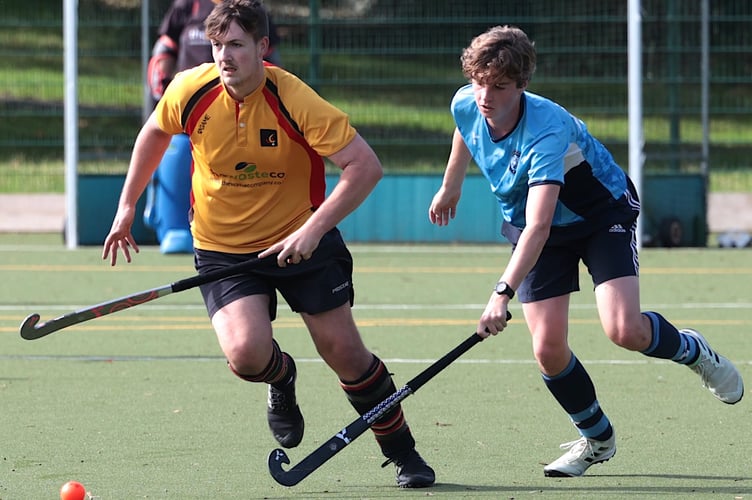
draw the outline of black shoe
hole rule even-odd
[[[390,463],[395,463],[397,485],[401,488],[420,488],[429,487],[433,485],[435,481],[435,472],[423,459],[414,448],[399,456],[388,459],[382,466],[383,467]]]
[[[293,448],[301,443],[304,432],[304,419],[296,402],[295,389],[296,372],[294,363],[290,357],[293,373],[291,379],[282,386],[269,385],[267,417],[269,427],[276,440],[285,448]]]

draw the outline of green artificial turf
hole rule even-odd
[[[570,334],[572,346],[594,379],[600,402],[617,431],[618,452],[610,462],[593,467],[582,479],[543,478],[542,465],[560,456],[559,444],[577,438],[574,428],[544,387],[530,351],[529,339],[518,302],[512,304],[513,320],[505,333],[480,343],[402,403],[421,453],[437,472],[437,486],[424,490],[398,490],[392,466],[380,468],[383,459],[369,431],[296,486],[286,489],[268,475],[267,456],[278,445],[268,431],[265,416],[266,387],[241,382],[227,370],[196,289],[65,329],[33,342],[21,339],[17,329],[27,314],[39,312],[44,320],[87,306],[192,276],[191,255],[163,255],[154,247],[145,247],[132,264],[110,268],[94,246],[66,251],[58,235],[0,235],[0,499],[55,499],[66,480],[81,481],[97,499],[447,498],[739,499],[752,497],[750,402],[746,399],[732,407],[716,401],[689,369],[616,348],[601,332],[587,275],[581,274],[582,292],[573,295]],[[351,245],[355,261],[356,317],[366,344],[386,362],[399,387],[470,335],[508,256],[509,246],[389,245]],[[643,308],[659,311],[678,325],[697,328],[751,380],[750,250],[694,249],[645,249],[641,255]],[[278,342],[298,360],[298,399],[306,419],[306,436],[300,447],[286,451],[294,465],[357,417],[340,390],[335,376],[318,358],[301,321],[281,301],[275,329]]]

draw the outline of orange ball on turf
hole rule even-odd
[[[81,483],[74,481],[69,481],[63,485],[60,491],[60,496],[61,500],[85,500],[86,496],[86,492],[85,488]]]

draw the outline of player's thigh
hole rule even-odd
[[[640,313],[639,282],[639,266],[635,235],[636,223],[631,224],[615,224],[594,234],[588,239],[583,259],[592,277],[595,288],[595,295],[600,319],[605,332],[612,341],[619,345],[633,349],[643,345],[648,334],[644,327],[645,322]]]
[[[605,333],[614,343],[631,350],[642,351],[650,345],[652,334],[649,321],[641,312],[639,296],[639,278],[635,276],[624,276],[610,280],[596,286],[595,295],[599,316]]]
[[[344,380],[354,380],[360,377],[368,368],[372,362],[373,356],[365,345],[354,321],[349,302],[338,307],[316,314],[301,313],[301,316],[307,327],[319,353],[327,364]]]
[[[262,294],[257,294],[239,298],[221,307],[212,317],[212,323],[221,347],[226,356],[232,360],[242,361],[243,365],[252,365],[262,370],[272,355],[272,326],[269,311],[269,296]]]

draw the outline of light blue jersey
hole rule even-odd
[[[565,231],[571,237],[593,231],[613,223],[633,220],[639,212],[639,203],[635,192],[624,171],[615,162],[609,151],[589,133],[585,124],[553,101],[527,91],[522,94],[522,112],[519,122],[510,134],[498,141],[493,140],[486,121],[477,108],[471,84],[458,89],[451,103],[451,111],[457,127],[476,163],[489,182],[492,191],[498,199],[505,224],[505,236],[516,242],[509,231],[518,233],[526,226],[525,213],[528,190],[531,186],[554,183],[562,186],[552,224],[552,237]]]

